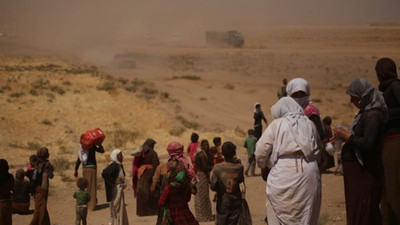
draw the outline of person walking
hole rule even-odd
[[[270,214],[267,219],[270,225],[289,225],[294,224],[317,225],[321,204],[321,177],[318,164],[320,160],[320,152],[322,145],[319,139],[317,131],[313,123],[304,114],[303,110],[300,106],[293,98],[287,97],[282,97],[271,109],[274,119],[258,141],[256,145],[256,151],[255,153],[257,164],[263,171],[270,170],[267,179],[267,186],[266,190],[269,203],[272,207],[276,217],[280,223],[272,223]]]
[[[264,121],[267,127],[268,125],[268,124],[267,120],[264,115],[262,110],[261,109],[261,104],[257,102],[254,105],[255,109],[254,110],[254,114],[253,116],[254,120],[254,124],[255,136],[258,140],[261,136],[263,131],[262,121]]]
[[[78,170],[81,163],[82,165],[82,176],[88,180],[88,187],[87,189],[91,197],[91,198],[88,204],[88,210],[94,211],[97,203],[97,166],[96,153],[105,153],[104,149],[102,145],[95,145],[88,150],[84,150],[81,145],[78,151],[78,157],[75,165],[75,169],[74,176],[78,178]]]
[[[54,167],[50,163],[48,159],[50,155],[49,150],[45,147],[41,147],[37,152],[37,156],[38,160],[36,163],[35,168],[36,168],[32,178],[34,185],[34,197],[35,209],[32,220],[31,219],[30,225],[50,225],[50,219],[49,214],[47,208],[47,203],[49,191],[49,179],[52,179],[54,176]]]

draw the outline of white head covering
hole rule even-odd
[[[318,148],[317,142],[315,138],[312,125],[309,120],[304,114],[303,110],[297,102],[293,98],[289,97],[282,97],[271,109],[272,115],[276,118],[284,118],[288,121],[290,129],[296,142],[299,146],[307,159],[313,154],[314,150]]]
[[[302,91],[306,93],[308,97],[312,93],[310,92],[310,88],[309,84],[305,79],[301,78],[296,78],[289,81],[289,83],[287,85],[286,90],[289,96],[298,91]]]
[[[384,112],[388,112],[387,107],[384,99],[380,92],[369,83],[370,82],[363,78],[358,78],[350,84],[347,90],[346,89],[346,94],[359,97],[361,100],[361,106],[360,110],[354,119],[349,129],[351,134],[354,134],[354,128],[357,124],[363,112],[370,109],[377,108],[381,108]]]
[[[119,161],[117,156],[123,151],[119,149],[115,149],[111,152],[110,157],[112,162],[110,163],[114,162],[118,164],[121,164],[121,162]]]
[[[305,79],[301,78],[294,78],[296,79],[292,79],[287,85],[286,89],[288,96],[290,96],[294,93],[300,91],[302,91],[306,93],[306,96],[301,98],[294,98],[303,109],[309,104],[309,98],[311,93],[309,84]]]

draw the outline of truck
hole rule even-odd
[[[205,35],[206,41],[207,46],[218,47],[232,47],[241,48],[244,44],[244,38],[243,36],[240,32],[233,30],[229,31],[207,31]]]

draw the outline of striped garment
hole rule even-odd
[[[209,180],[204,172],[198,171],[197,175],[197,179],[198,181],[196,185],[197,189],[197,193],[195,196],[195,209],[196,219],[200,222],[212,221],[214,218],[212,214],[210,198],[209,197]]]

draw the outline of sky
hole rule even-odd
[[[400,0],[245,0],[151,0],[142,1],[134,0],[118,0],[114,1],[104,0],[71,0],[67,1],[41,0],[0,0],[0,32],[12,32],[23,38],[26,43],[51,46],[64,46],[68,48],[75,46],[91,45],[96,40],[105,43],[134,36],[145,36],[151,34],[176,33],[193,33],[219,29],[258,29],[270,26],[291,25],[364,25],[372,23],[400,21]]]

